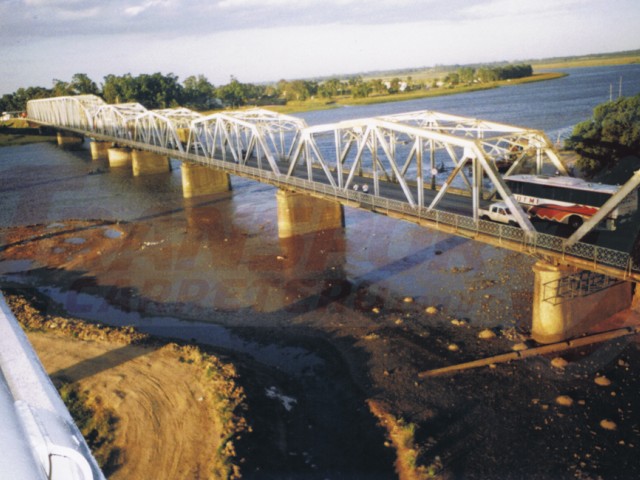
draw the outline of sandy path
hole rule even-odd
[[[113,480],[124,479],[197,479],[214,478],[214,456],[220,439],[220,429],[212,415],[206,391],[199,380],[201,374],[196,366],[180,362],[175,348],[170,345],[160,347],[110,344],[105,342],[87,341],[31,332],[28,336],[46,369],[54,379],[62,377],[79,384],[80,388],[100,397],[104,404],[116,411],[118,422],[116,429],[116,445],[121,451],[119,468],[108,477]]]

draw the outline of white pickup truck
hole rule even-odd
[[[479,211],[480,219],[485,220],[490,220],[496,222],[507,224],[514,226],[518,225],[517,221],[514,216],[510,211],[506,204],[501,202],[491,204],[488,208],[480,208]]]

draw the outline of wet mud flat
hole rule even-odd
[[[422,371],[502,353],[525,340],[530,312],[531,259],[510,253],[496,253],[461,239],[435,235],[431,242],[399,257],[387,251],[388,258],[356,268],[345,257],[344,239],[338,234],[301,240],[299,245],[268,245],[255,249],[253,233],[208,230],[209,248],[193,239],[203,239],[203,230],[175,229],[175,238],[156,232],[158,219],[148,223],[72,222],[2,230],[0,261],[3,287],[34,289],[51,300],[48,306],[88,320],[131,325],[150,333],[212,345],[235,360],[247,395],[252,432],[237,443],[245,478],[394,478],[396,458],[408,452],[396,452],[387,428],[371,410],[371,400],[412,432],[413,462],[419,474],[452,478],[636,478],[638,474],[637,450],[640,444],[638,383],[639,345],[627,338],[563,354],[564,366],[545,357],[426,379],[417,376]],[[407,296],[393,290],[383,279],[406,273],[419,268],[432,277],[427,285],[406,285]],[[219,281],[210,279],[212,266],[227,273]],[[308,255],[320,245],[326,252],[319,258]],[[244,274],[245,288],[235,272],[245,270],[256,275]],[[479,332],[490,329],[496,336],[480,339]],[[384,235],[385,223],[367,234]],[[359,248],[372,248],[373,243],[358,243]],[[197,269],[206,260],[209,268]]]

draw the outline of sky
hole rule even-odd
[[[636,0],[0,0],[0,95],[31,86],[53,87],[54,79],[69,81],[75,73],[85,73],[100,85],[108,74],[174,73],[182,82],[187,76],[203,74],[215,85],[228,84],[232,76],[245,83],[254,83],[402,68],[531,59],[640,49],[640,2]]]

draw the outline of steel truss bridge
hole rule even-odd
[[[204,165],[286,189],[407,220],[428,227],[624,280],[640,282],[640,266],[631,254],[638,229],[597,234],[598,241],[585,241],[585,237],[640,183],[640,170],[589,220],[574,232],[559,234],[544,224],[532,223],[505,183],[498,169],[499,165],[509,165],[507,174],[525,169],[529,172],[567,175],[567,169],[544,133],[535,130],[430,111],[423,111],[346,121],[310,127],[301,119],[260,109],[226,112],[203,115],[185,108],[149,110],[136,103],[109,105],[93,94],[28,101],[27,112],[28,121],[120,145],[153,152],[185,162]],[[493,200],[505,201],[517,221],[518,227],[481,220],[479,210]],[[630,234],[634,237],[621,248],[615,248],[616,241],[600,241]],[[438,185],[437,174],[448,171],[448,178]],[[361,191],[366,184],[369,192]]]

